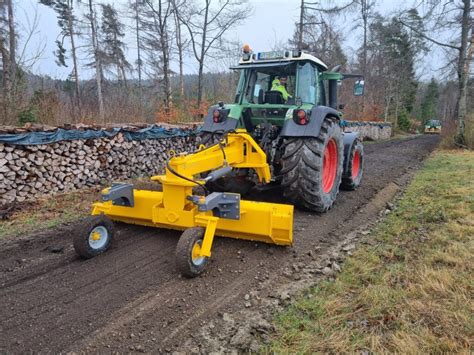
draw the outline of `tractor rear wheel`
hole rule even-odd
[[[342,130],[335,118],[327,117],[323,122],[318,138],[308,137],[289,138],[284,143],[284,154],[282,158],[282,169],[281,169],[283,192],[284,196],[297,207],[318,212],[325,212],[331,208],[339,191],[339,186],[341,182],[343,166],[343,147]]]
[[[176,256],[176,265],[181,274],[186,277],[191,278],[198,276],[204,269],[208,262],[209,258],[200,256],[199,255],[203,241],[205,228],[199,227],[193,227],[185,230],[182,234],[177,244],[175,258]]]
[[[343,175],[342,179],[341,188],[345,190],[355,190],[360,184],[362,178],[364,165],[364,152],[362,143],[358,138],[352,146],[348,159],[349,161]]]

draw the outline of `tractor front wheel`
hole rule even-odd
[[[289,138],[284,143],[284,154],[282,158],[282,185],[284,189],[284,196],[297,207],[318,212],[325,212],[331,208],[339,191],[339,186],[341,182],[343,166],[343,147],[342,130],[335,118],[327,117],[323,122],[318,138],[308,137]]]
[[[198,227],[193,227],[185,230],[182,234],[177,244],[175,258],[176,256],[176,265],[181,274],[186,277],[191,278],[195,277],[201,274],[208,262],[208,258],[199,255],[203,241],[204,233],[204,228]]]
[[[77,254],[83,258],[88,259],[96,256],[108,250],[112,242],[114,233],[113,226],[113,222],[107,217],[103,215],[98,215],[96,216],[92,216],[87,218],[84,224],[84,229],[77,231],[73,238],[73,245]]]

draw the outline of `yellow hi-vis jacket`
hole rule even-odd
[[[272,86],[271,91],[277,91],[281,92],[283,97],[284,101],[287,101],[290,95],[288,93],[284,85],[281,85],[279,79],[277,78],[272,81]]]

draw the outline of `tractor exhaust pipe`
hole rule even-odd
[[[337,82],[339,81],[335,80],[330,80],[328,81],[329,83],[329,106],[337,110]]]

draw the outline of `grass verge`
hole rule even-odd
[[[414,353],[471,352],[474,336],[474,178],[474,152],[435,152],[412,182],[396,208],[370,235],[366,245],[360,247],[345,263],[342,273],[333,281],[324,281],[308,291],[284,312],[278,315],[275,320],[277,330],[269,350],[279,353],[342,352],[383,352]]]
[[[31,233],[49,228],[53,228],[59,225],[77,220],[86,216],[91,210],[91,203],[99,197],[98,188],[94,189],[89,189],[57,195],[35,201],[22,203],[22,207],[11,215],[8,220],[0,221],[0,239],[7,237],[14,237],[19,235]]]
[[[76,191],[57,195],[29,202],[23,202],[20,209],[12,214],[7,220],[0,220],[0,239],[7,237],[14,237],[23,234],[27,234],[55,227],[59,225],[75,221],[83,218],[90,214],[92,203],[100,199],[100,191],[103,187],[111,185],[107,184],[102,187],[98,186],[90,188],[86,188]],[[161,186],[155,182],[146,177],[140,177],[125,181],[125,182],[134,184],[134,187],[139,189],[160,190]]]

